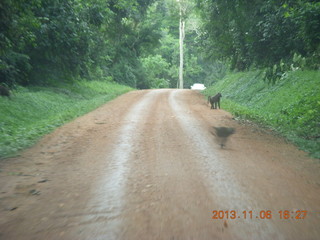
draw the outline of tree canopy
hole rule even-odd
[[[266,66],[272,66],[282,61],[291,62],[295,53],[308,59],[309,66],[316,69],[320,67],[320,2],[312,0],[253,0],[237,0],[233,1],[219,0],[203,1],[197,0],[197,5],[201,16],[203,29],[201,36],[201,44],[207,51],[207,56],[211,58],[226,59],[230,59],[231,69],[243,70],[248,68],[253,65],[265,67]]]
[[[177,87],[179,63],[179,6],[177,0],[31,0],[27,1],[15,0],[1,0],[0,5],[0,83],[11,87],[15,85],[47,84],[51,82],[68,81],[79,78],[109,81],[114,81],[137,88]],[[227,69],[242,71],[252,67],[269,68],[271,76],[285,69],[295,67],[320,69],[320,2],[313,0],[207,0],[183,0],[193,7],[183,16],[186,23],[184,53],[184,87],[189,87],[194,81],[209,84],[223,76]]]

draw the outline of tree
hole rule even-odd
[[[32,0],[28,1],[12,0],[3,0],[0,4],[0,15],[1,19],[0,34],[0,81],[8,85],[21,84],[45,84],[49,82],[70,81],[78,77],[90,79],[111,79],[135,87],[146,87],[143,70],[139,58],[142,52],[150,51],[158,42],[160,35],[158,31],[159,26],[155,26],[150,20],[146,21],[148,9],[156,0],[92,0],[88,1],[82,0]]]
[[[169,63],[160,55],[152,55],[141,59],[142,65],[145,70],[145,72],[149,88],[168,88],[169,86],[168,76],[169,74]]]
[[[260,67],[272,67],[276,64],[283,62],[290,65],[295,53],[307,58],[308,66],[316,68],[320,65],[315,62],[319,62],[320,26],[320,2],[311,0],[270,0],[266,1],[260,0],[236,0],[232,1],[218,0],[205,1],[197,0],[197,8],[202,20],[202,25],[201,38],[204,51],[207,52],[207,57],[213,59],[218,59],[229,63],[232,70],[243,70],[248,69],[252,65]]]

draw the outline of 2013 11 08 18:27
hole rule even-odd
[[[305,219],[307,215],[308,210],[281,210],[277,211],[265,210],[254,211],[250,210],[239,211],[233,210],[213,210],[212,213],[212,219],[272,219],[276,217],[276,218],[281,219]]]

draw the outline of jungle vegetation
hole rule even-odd
[[[113,81],[136,88],[177,87],[179,56],[179,4],[187,7],[183,18],[185,22],[184,65],[185,87],[189,87],[194,82],[202,82],[209,85],[221,78],[230,70],[242,71],[252,68],[266,68],[265,80],[275,82],[284,72],[293,68],[320,69],[320,2],[316,0],[206,0],[62,0],[2,0],[0,4],[0,83],[12,87],[16,85],[45,85],[54,82],[72,81],[78,79]]]

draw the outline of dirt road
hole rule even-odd
[[[318,161],[310,158],[303,152],[267,131],[254,126],[237,123],[230,114],[222,110],[211,110],[200,93],[189,90],[149,90],[130,92],[86,115],[75,120],[43,138],[37,145],[23,153],[20,157],[0,162],[0,239],[11,240],[54,240],[58,239],[73,240],[111,240],[115,239],[146,240],[260,239],[320,239],[320,169]],[[213,126],[219,127],[223,126],[236,128],[236,133],[230,137],[225,148],[221,149],[214,134]]]

